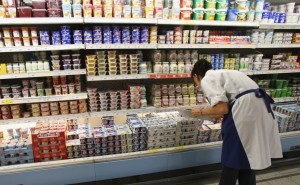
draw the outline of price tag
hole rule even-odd
[[[157,153],[159,151],[156,149],[152,149],[148,151],[152,153]]]
[[[5,104],[13,104],[14,102],[15,101],[8,99],[10,100],[3,100],[2,103]]]
[[[178,146],[174,148],[177,150],[183,150],[184,148],[184,146]]]

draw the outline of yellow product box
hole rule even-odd
[[[7,74],[6,64],[0,64],[0,74]]]
[[[153,18],[154,16],[154,7],[146,7],[145,10],[146,14],[146,18]]]

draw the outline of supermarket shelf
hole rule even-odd
[[[228,49],[232,48],[237,49],[254,49],[258,46],[254,44],[158,44],[157,47],[157,49],[224,49],[222,48],[227,49],[228,47]]]
[[[87,81],[98,81],[115,80],[123,80],[140,79],[147,79],[148,77],[148,75],[146,74],[138,74],[136,75],[110,75],[94,76],[87,76]]]
[[[0,22],[0,25],[30,25],[45,24],[49,25],[50,24],[76,24],[83,23],[83,18],[55,18],[50,17],[46,18],[2,18]]]
[[[157,49],[157,45],[155,44],[86,44],[86,49]]]
[[[157,22],[158,25],[190,25],[207,26],[211,26],[224,27],[222,26],[231,27],[259,27],[259,23],[257,22],[245,22],[227,21],[207,21],[203,20],[199,21],[195,20],[176,20],[162,19],[158,19]]]
[[[276,23],[260,23],[259,28],[262,29],[300,29],[300,24],[298,23],[282,23],[284,24]]]
[[[86,74],[86,69],[81,69],[77,70],[70,70],[52,71],[34,72],[24,73],[6,74],[0,75],[0,79],[11,79],[24,78],[41,77],[55,76],[70,75],[81,75]]]
[[[141,114],[152,113],[167,112],[171,112],[180,110],[196,108],[205,107],[210,106],[207,104],[202,104],[204,105],[192,106],[187,106],[173,107],[161,108],[149,107],[141,109],[134,109],[122,110],[110,111],[92,112],[90,113],[90,117],[94,117],[111,116],[115,116],[131,114]]]
[[[47,170],[65,167],[67,166],[71,166],[80,167],[77,165],[85,165],[93,163],[98,164],[103,164],[111,165],[113,163],[117,163],[127,159],[138,160],[138,158],[147,158],[153,156],[158,156],[170,154],[173,155],[183,154],[186,152],[190,153],[190,152],[202,150],[209,151],[210,149],[210,154],[212,154],[208,156],[215,158],[216,162],[220,161],[220,156],[221,150],[219,151],[222,145],[222,141],[217,141],[219,142],[214,142],[198,144],[185,146],[180,146],[168,148],[158,149],[154,149],[146,151],[128,153],[111,155],[82,158],[76,159],[72,159],[57,161],[27,164],[0,167],[0,175],[6,175],[11,173],[22,172],[26,172],[30,167],[31,171],[36,170],[40,171],[40,169]],[[293,131],[295,132],[280,133],[281,140],[284,145],[284,140],[292,141],[290,145],[294,143],[299,141],[300,131]],[[207,164],[212,161],[208,162],[206,157],[203,157],[204,163]],[[214,149],[218,149],[218,154],[212,153]],[[285,152],[288,150],[284,149],[290,146],[286,146],[283,148]],[[188,162],[187,158],[185,158],[184,162]],[[132,164],[133,161],[127,160]],[[104,163],[111,161],[112,163]],[[190,158],[195,159],[194,156]],[[112,168],[115,170],[118,168]],[[181,160],[177,160],[178,162]]]
[[[300,69],[285,69],[281,70],[274,70],[258,71],[253,71],[253,75],[269,74],[277,74],[292,73],[300,73]]]
[[[286,97],[284,98],[274,98],[275,103],[289,102],[294,101],[300,101],[300,97]]]
[[[84,18],[84,23],[91,24],[96,24],[94,23],[101,24],[157,24],[157,19],[139,18],[105,18],[90,17],[88,18]]]
[[[56,96],[52,96],[34,97],[23,98],[7,99],[1,99],[0,101],[0,105],[17,104],[33,103],[42,102],[62,101],[72,100],[87,99],[87,93],[81,93],[79,94],[72,94]]]
[[[23,124],[35,122],[46,121],[63,120],[74,119],[87,118],[91,117],[89,115],[89,113],[79,113],[81,114],[76,114],[58,115],[52,116],[36,117],[24,118],[16,119],[0,120],[0,125],[13,124],[19,124],[17,123]]]
[[[10,47],[0,47],[0,53],[7,52],[20,52],[37,51],[46,51],[63,50],[74,50],[85,49],[85,48],[84,44],[72,44],[68,45],[50,45],[32,46],[24,46],[16,47],[18,46]]]
[[[257,48],[300,48],[300,44],[258,44]]]
[[[87,76],[87,81],[105,81],[112,80],[110,81],[117,80],[124,80],[141,79],[162,79],[179,78],[190,78],[190,74],[137,74],[135,75],[111,75],[93,76]]]

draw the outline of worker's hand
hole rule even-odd
[[[192,109],[192,115],[196,117],[202,116],[201,115],[201,110],[199,108],[196,108]]]

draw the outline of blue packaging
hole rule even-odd
[[[60,32],[58,31],[53,31],[52,34],[52,36],[59,36],[60,38]]]
[[[279,19],[279,13],[278,12],[274,12],[273,17],[274,15],[274,23],[278,23]]]
[[[41,37],[42,36],[48,36],[49,38],[50,34],[49,36],[49,31],[39,31]]]
[[[71,44],[71,40],[62,40],[62,44],[65,44],[63,45],[67,44]]]
[[[66,26],[61,26],[61,30],[63,31],[64,30],[70,30],[70,26],[68,26],[64,25]]]
[[[102,39],[94,39],[94,44],[102,44]]]
[[[238,11],[237,9],[228,9],[227,14],[226,20],[229,21],[237,21]]]
[[[84,42],[86,44],[92,44],[93,42],[93,40],[91,39],[85,39]]]
[[[268,11],[270,11],[270,4],[271,6],[270,2],[265,2],[263,8],[263,10]]]
[[[82,36],[80,35],[74,35],[73,37],[74,41],[77,40],[82,40]]]
[[[269,21],[270,22],[275,22],[275,20],[276,12],[270,12],[269,15],[269,19],[268,17]],[[272,21],[272,20],[273,20],[274,21]]]
[[[82,31],[80,30],[74,30],[73,33],[74,37],[76,35],[81,35],[82,37]]]
[[[70,39],[71,41],[71,36],[69,35],[62,35],[62,39],[69,40]]]
[[[262,20],[268,20],[270,16],[270,13],[272,12],[262,12]]]
[[[102,36],[102,31],[100,30],[93,30],[93,35],[96,36]]]
[[[84,39],[93,39],[93,37],[89,35],[88,36],[84,36]]]
[[[52,45],[61,45],[61,41],[60,38],[54,37],[52,37]]]
[[[285,23],[286,21],[286,13],[279,13],[278,23]]]
[[[100,30],[101,32],[102,28],[101,26],[100,26],[93,26],[93,30]]]
[[[84,37],[89,36],[93,37],[92,36],[92,31],[90,29],[86,28],[84,31]]]
[[[96,39],[101,39],[102,41],[102,35],[94,35],[93,38]]]
[[[41,45],[51,45],[50,42],[49,38],[48,40],[40,40]]]
[[[84,42],[81,40],[74,40],[74,44],[82,44]]]

